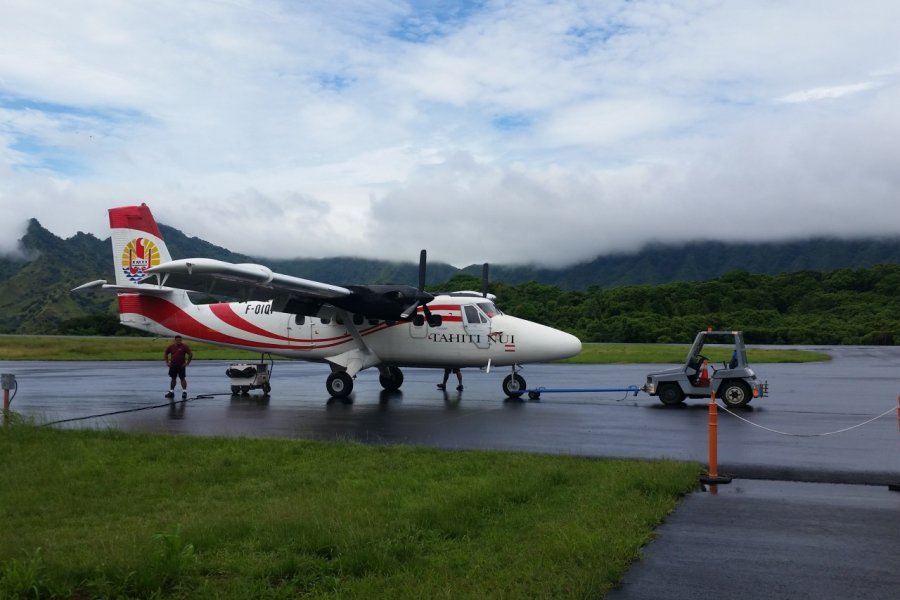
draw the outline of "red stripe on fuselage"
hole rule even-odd
[[[130,295],[119,295],[119,307],[120,313],[135,313],[146,317],[173,331],[189,337],[223,344],[245,346],[257,348],[289,349],[300,350],[309,348],[303,346],[260,342],[242,339],[219,332],[205,325],[186,313],[183,309],[164,299],[152,296]]]
[[[331,348],[350,342],[353,338],[348,334],[315,340],[296,338],[290,338],[269,332],[240,318],[228,304],[218,304],[208,305],[212,313],[223,321],[245,332],[270,338],[272,342],[261,342],[235,337],[213,329],[188,314],[180,307],[164,299],[152,296],[134,295],[118,295],[119,313],[131,313],[144,316],[171,330],[193,338],[224,344],[281,350],[306,350]],[[360,332],[363,337],[388,328],[387,323],[383,323]],[[294,344],[276,343],[279,341],[288,341]]]
[[[248,321],[236,313],[230,304],[210,304],[209,307],[212,313],[225,323],[243,331],[253,334],[271,338],[271,339],[283,341],[291,341],[291,338],[267,331]]]
[[[461,322],[462,319],[459,305],[433,305],[429,304],[428,307],[432,314],[437,314],[440,312],[444,312],[440,315],[443,322]],[[420,306],[416,309],[418,314],[424,314],[424,308]],[[450,314],[446,314],[449,310]]]
[[[232,304],[224,303],[208,305],[215,316],[225,323],[248,333],[263,336],[275,340],[286,341],[295,343],[300,342],[311,343],[310,339],[293,338],[273,333],[259,327],[235,312]],[[343,335],[327,338],[319,338],[315,340],[318,347],[328,347],[347,342],[352,338],[348,333]],[[387,328],[387,324],[380,324],[360,331],[361,335],[365,336]],[[284,313],[286,319],[288,314]],[[303,324],[297,327],[304,327]]]
[[[429,304],[428,307],[432,312],[439,311],[460,311],[460,305],[451,304],[437,305],[433,304]],[[417,310],[419,311],[423,311],[423,307],[418,307]]]

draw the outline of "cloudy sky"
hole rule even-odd
[[[238,252],[275,257],[351,255],[414,261],[425,246],[431,259],[455,264],[536,262],[557,266],[612,252],[636,250],[650,241],[790,239],[812,235],[873,236],[900,234],[900,3],[895,0],[610,0],[558,1],[239,0],[69,1],[0,0],[0,249],[11,250],[31,216],[62,238],[83,231],[107,237],[106,208],[146,202],[160,221]]]

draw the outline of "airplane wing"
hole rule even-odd
[[[192,258],[165,262],[147,270],[148,275],[141,280],[141,284],[153,283],[157,285],[214,295],[236,298],[242,301],[259,300],[273,300],[273,310],[298,314],[315,315],[325,304],[367,317],[388,320],[407,319],[420,306],[433,299],[433,295],[411,286],[401,285],[366,285],[346,287],[333,285],[274,272],[267,267],[257,264],[238,264],[204,258]]]
[[[160,286],[136,286],[134,285],[126,286],[110,284],[104,279],[89,282],[73,288],[70,292],[77,293],[100,290],[104,292],[122,293],[126,294],[131,293],[136,293],[157,296],[165,296],[175,291],[173,288]]]
[[[285,295],[327,300],[350,295],[352,291],[346,288],[277,273],[262,265],[256,264],[237,264],[206,258],[193,258],[170,261],[147,270],[149,274],[140,283],[151,283],[214,295],[230,296],[244,300],[266,300]]]

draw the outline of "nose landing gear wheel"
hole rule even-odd
[[[502,389],[507,396],[511,398],[518,398],[522,396],[526,387],[526,383],[523,377],[517,374],[511,374],[504,379],[502,385]]]
[[[340,398],[345,398],[349,396],[353,388],[353,383],[352,379],[345,371],[331,373],[326,380],[326,388],[331,397]]]

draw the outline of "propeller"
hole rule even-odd
[[[434,299],[433,295],[424,291],[426,276],[426,270],[427,254],[425,249],[422,249],[420,253],[419,269],[418,274],[418,285],[413,303],[402,312],[400,316],[405,319],[410,317],[410,315],[414,314],[419,306],[423,306],[423,311],[429,323],[432,323],[432,314],[427,305],[430,301]]]
[[[488,263],[484,263],[482,268],[481,291],[482,296],[486,298],[488,294],[488,275],[489,267]]]

